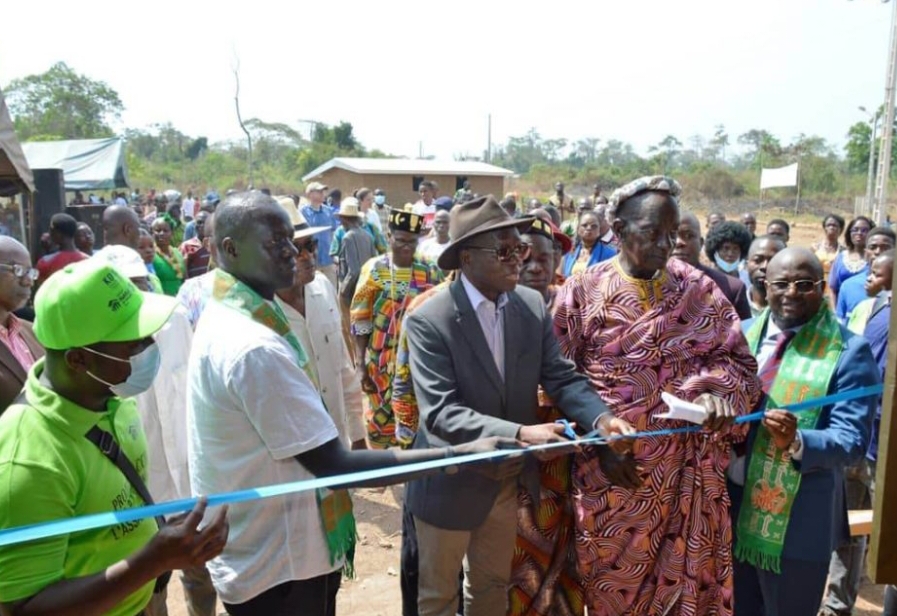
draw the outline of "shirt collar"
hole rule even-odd
[[[81,437],[111,412],[112,416],[124,404],[135,404],[132,399],[126,400],[116,397],[110,398],[105,412],[98,412],[83,407],[63,397],[43,384],[40,380],[45,364],[45,359],[41,358],[34,364],[29,372],[25,388],[27,404],[49,421],[58,426],[70,434]]]
[[[493,302],[487,298],[472,284],[466,276],[462,272],[461,277],[462,285],[475,312],[481,303],[486,302],[492,304]],[[508,300],[506,293],[502,293],[495,304],[497,310],[501,310],[506,304]]]
[[[610,243],[614,238],[614,233],[612,229],[609,229],[600,239],[601,242],[606,243]]]
[[[771,315],[770,316],[767,323],[766,334],[763,340],[769,340],[775,337],[783,331],[777,325]],[[791,328],[788,328],[787,331],[791,331],[796,334],[802,329],[803,325],[799,325]]]
[[[0,329],[5,330],[10,336],[13,335],[18,334],[21,328],[20,320],[14,315],[16,314],[10,312],[8,316],[8,320],[6,324],[0,324]]]

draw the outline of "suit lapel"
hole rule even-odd
[[[525,330],[525,317],[524,308],[521,304],[521,298],[513,292],[508,295],[508,301],[503,311],[504,327],[505,367],[505,378],[504,382],[505,392],[505,398],[509,399],[510,389],[517,381],[516,371],[518,360],[523,351],[522,343],[529,339]],[[535,332],[529,332],[528,336],[532,336]]]
[[[505,384],[498,370],[482,330],[480,323],[459,277],[450,287],[456,307],[456,318],[462,335],[472,349],[477,359],[484,369],[489,380],[505,400]]]
[[[13,376],[24,384],[27,374],[22,366],[12,353],[5,343],[0,342],[0,362]]]

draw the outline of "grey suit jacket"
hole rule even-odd
[[[505,378],[498,371],[477,317],[459,277],[447,290],[439,292],[424,303],[404,321],[409,348],[411,372],[420,412],[420,426],[414,444],[415,448],[437,447],[463,443],[490,436],[515,437],[520,427],[537,423],[537,389],[540,384],[565,415],[588,431],[599,416],[609,411],[585,377],[575,372],[573,364],[561,356],[549,313],[540,294],[520,285],[509,296],[504,310]],[[434,475],[408,483],[406,501],[413,515],[437,527],[458,530],[471,530],[484,522],[502,484],[472,470],[453,475]],[[532,465],[523,477],[529,489],[538,489],[537,469]]]

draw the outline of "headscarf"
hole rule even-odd
[[[615,220],[619,205],[633,197],[644,192],[665,192],[676,201],[681,192],[681,185],[675,180],[667,176],[657,175],[655,176],[645,176],[632,181],[614,191],[611,196],[605,214],[608,220]]]

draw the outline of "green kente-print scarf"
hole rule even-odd
[[[779,573],[786,532],[792,507],[801,482],[801,474],[794,466],[789,452],[777,448],[768,430],[760,424],[753,446],[745,484],[744,497],[736,527],[735,557],[758,568]],[[825,396],[843,347],[843,341],[838,323],[827,304],[823,303],[816,315],[802,327],[784,353],[764,408],[772,409],[809,399]],[[756,320],[745,336],[755,357],[770,316],[768,307]],[[818,406],[797,415],[797,429],[814,429],[822,409]]]
[[[299,340],[290,328],[288,320],[276,302],[267,302],[251,288],[223,270],[216,269],[212,298],[247,316],[284,337],[297,354],[297,362],[315,386],[319,387],[318,376]],[[318,508],[324,528],[329,551],[331,565],[344,558],[344,572],[347,577],[354,577],[354,558],[357,534],[351,499],[347,490],[318,489],[316,493]]]

